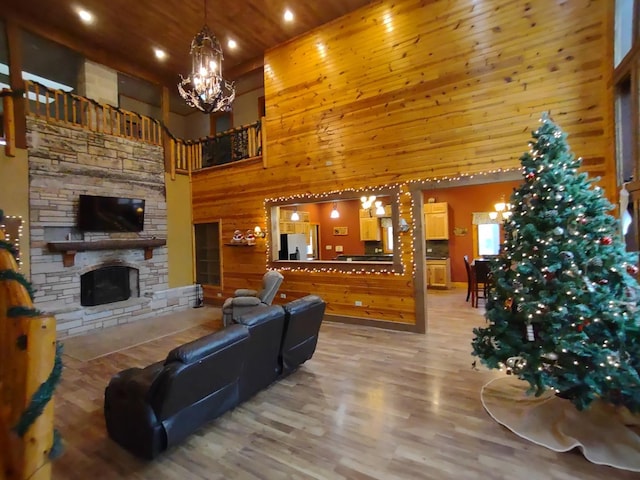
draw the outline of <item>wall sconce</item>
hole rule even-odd
[[[380,215],[384,215],[385,213],[385,209],[381,201],[375,201],[376,211],[375,209],[375,214],[379,216]]]
[[[337,203],[334,202],[333,208],[330,214],[330,218],[335,219],[339,218],[340,216],[340,214],[337,208]]]
[[[297,207],[295,207],[294,211],[291,215],[291,221],[299,221],[300,219],[300,217],[297,210]]]
[[[256,238],[263,238],[266,236],[266,232],[262,231],[260,226],[255,226],[254,229],[254,234]]]
[[[399,229],[401,233],[404,233],[408,231],[410,227],[407,222],[403,217],[400,217],[399,222]]]

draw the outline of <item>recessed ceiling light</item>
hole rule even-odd
[[[237,46],[237,42],[235,40],[231,39],[229,39],[227,44],[230,49],[235,49]]]
[[[79,17],[83,23],[87,24],[91,24],[93,23],[95,18],[93,14],[85,9],[79,8],[76,11]]]
[[[286,9],[284,13],[284,20],[288,22],[289,22],[293,21],[294,17],[293,13],[288,9]]]
[[[157,48],[154,48],[154,52],[157,59],[162,60],[164,60],[165,59],[167,55],[165,51],[161,49]]]

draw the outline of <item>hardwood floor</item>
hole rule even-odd
[[[638,474],[591,464],[578,452],[558,454],[521,439],[492,420],[480,404],[481,385],[502,373],[471,368],[472,327],[484,324],[483,309],[474,309],[464,301],[467,289],[450,292],[435,292],[428,295],[428,335],[422,335],[324,322],[315,356],[287,379],[283,379],[189,437],[186,442],[150,462],[138,460],[112,442],[106,434],[102,412],[104,387],[115,372],[133,366],[141,366],[162,359],[172,347],[203,335],[211,327],[202,325],[84,363],[66,356],[63,378],[56,397],[56,424],[65,441],[65,454],[54,462],[54,479],[351,479],[562,479],[638,479]]]

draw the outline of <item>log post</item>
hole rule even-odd
[[[53,441],[53,400],[48,401],[42,412],[23,433],[19,428],[24,412],[30,404],[34,394],[49,377],[53,369],[56,355],[56,337],[55,318],[51,316],[9,315],[9,310],[13,307],[34,308],[30,296],[24,285],[14,278],[0,278],[0,480],[24,480],[28,479],[47,480],[51,478],[51,467],[49,456]],[[17,265],[11,253],[5,249],[0,249],[0,272],[17,271]]]

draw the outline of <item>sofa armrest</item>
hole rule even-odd
[[[235,298],[236,297],[256,297],[258,293],[256,290],[248,289],[237,289],[234,293]]]
[[[230,305],[236,307],[234,306],[243,307],[256,306],[262,304],[261,300],[257,297],[235,297],[231,299]]]
[[[143,368],[131,368],[121,371],[112,378],[109,383],[109,387],[123,395],[134,397],[144,398],[148,396],[151,387],[154,381],[160,373],[163,367],[164,362],[160,361]]]

